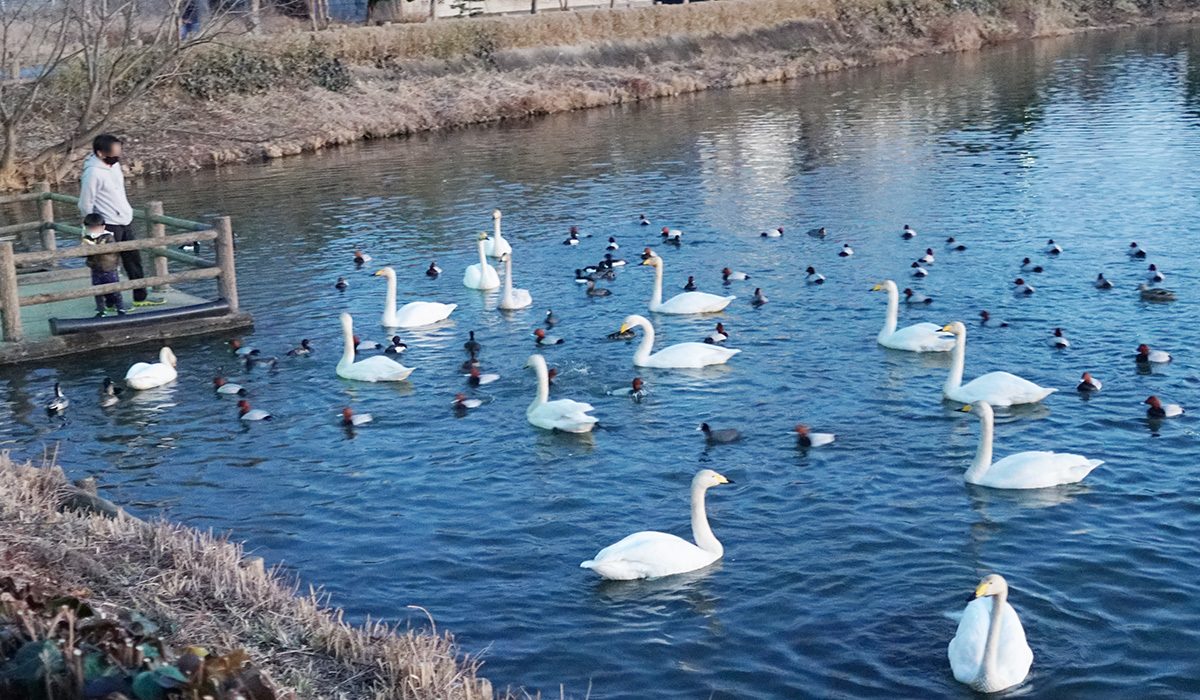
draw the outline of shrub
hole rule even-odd
[[[342,61],[329,55],[320,47],[313,44],[274,55],[240,48],[227,48],[195,54],[183,67],[175,84],[193,96],[210,100],[233,94],[252,94],[264,92],[274,87],[313,85],[332,91],[345,90],[352,82],[348,68]]]

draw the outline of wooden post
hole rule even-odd
[[[0,312],[2,312],[2,320],[3,340],[9,342],[19,342],[23,339],[23,335],[20,312],[18,284],[15,263],[13,246],[10,241],[0,242]]]
[[[166,225],[148,219],[148,238],[163,238],[166,234]],[[154,255],[155,276],[161,277],[169,274],[167,257]],[[161,201],[154,201],[147,204],[146,211],[148,216],[163,216],[163,205]],[[170,290],[170,285],[161,285],[154,288],[158,292]]]
[[[214,228],[218,235],[214,241],[216,262],[220,272],[218,279],[219,296],[228,302],[231,313],[236,313],[239,309],[235,267],[235,258],[234,243],[230,217],[224,216],[217,219]]]
[[[39,203],[41,225],[41,241],[43,250],[53,250],[57,249],[56,233],[50,225],[54,223],[54,210],[53,203],[48,197],[42,199]],[[35,190],[43,195],[48,195],[50,191],[50,186],[48,182],[38,182]],[[52,267],[57,263],[51,262]]]
[[[538,15],[538,0],[531,0],[531,14]]]
[[[430,0],[429,11],[429,21],[436,21],[437,17],[437,0]]]

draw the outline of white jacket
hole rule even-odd
[[[81,188],[78,207],[82,215],[97,213],[104,217],[106,224],[129,225],[133,218],[133,211],[126,195],[124,174],[120,163],[109,166],[92,153],[85,161],[81,182]]]

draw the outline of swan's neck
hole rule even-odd
[[[643,331],[643,335],[635,355],[635,362],[641,363],[647,360],[650,356],[653,348],[655,337],[655,332],[653,326],[647,322],[640,322],[638,324]]]
[[[390,321],[395,319],[396,307],[397,285],[396,279],[394,275],[390,275],[385,277],[387,286],[386,290],[384,316],[385,321]]]
[[[661,262],[657,265],[653,266],[655,271],[655,278],[652,296],[649,307],[652,311],[657,309],[662,303],[663,268]],[[647,335],[652,337],[652,331]]]
[[[944,387],[944,393],[949,393],[960,388],[964,369],[965,359],[965,334],[955,334],[955,344],[952,355],[952,365]]]
[[[505,260],[505,279],[503,291],[503,299],[507,301],[511,299],[512,287],[512,272],[511,255]]]
[[[498,251],[504,240],[501,233],[501,222],[500,218],[494,218],[494,237],[495,241],[493,249]]]
[[[697,546],[719,558],[723,555],[723,547],[713,534],[706,515],[705,499],[707,488],[702,484],[697,484],[692,486],[691,501],[691,516],[693,535],[694,540]]]
[[[985,414],[980,416],[980,437],[975,457],[967,471],[964,477],[968,482],[977,483],[989,469],[992,463],[993,451],[993,420],[991,416]]]
[[[535,367],[538,379],[538,388],[536,397],[530,406],[530,410],[545,403],[548,401],[549,389],[549,380],[548,371],[544,363],[536,363]]]
[[[898,321],[898,291],[894,285],[886,287],[888,302],[885,323],[879,335],[879,339],[882,340],[895,333]]]
[[[487,265],[484,242],[481,238],[477,243],[477,246],[479,261],[481,268],[481,276],[486,271]]]
[[[982,663],[979,680],[985,683],[994,674],[998,658],[1002,616],[1006,602],[1007,592],[1002,591],[993,597],[993,606],[989,622],[989,627],[984,649]]]
[[[353,339],[352,329],[347,327],[343,327],[344,341],[344,350],[343,355],[338,364],[338,368],[348,367],[354,363],[355,355],[355,345]]]

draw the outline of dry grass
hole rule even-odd
[[[189,528],[165,523],[148,523],[123,515],[115,519],[58,509],[69,485],[58,467],[39,468],[14,463],[3,453],[0,464],[0,577],[11,575],[19,582],[64,591],[89,590],[88,598],[99,606],[137,611],[171,632],[164,642],[177,647],[200,645],[218,652],[245,647],[255,664],[302,698],[479,700],[494,697],[490,683],[476,675],[480,663],[463,655],[448,634],[399,630],[376,622],[357,628],[343,622],[341,611],[328,608],[316,594],[302,595],[276,572],[262,570],[261,560],[246,560],[240,545]]]

